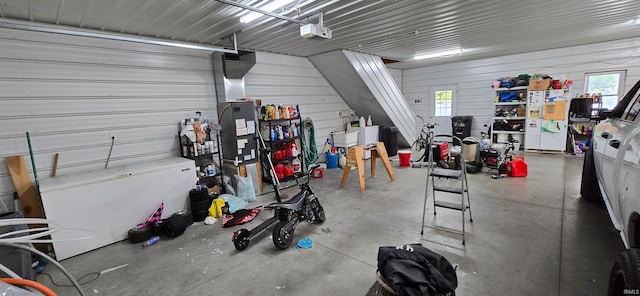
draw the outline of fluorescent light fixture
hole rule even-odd
[[[272,12],[279,8],[280,8],[296,0],[277,0],[275,1],[270,3],[262,7],[260,7],[260,9],[265,11]],[[264,14],[257,12],[252,12],[240,18],[240,22],[243,23],[248,23],[264,15]]]
[[[638,16],[632,20],[632,23],[636,25],[639,25],[640,23],[640,15]]]
[[[416,55],[415,54],[414,59],[418,60],[425,59],[441,57],[457,55],[461,55],[462,51],[462,48],[457,48],[453,49],[444,51],[428,53],[426,54]]]

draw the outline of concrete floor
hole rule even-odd
[[[144,249],[124,241],[61,262],[76,277],[126,264],[124,268],[102,274],[99,279],[82,286],[89,295],[365,295],[374,281],[378,247],[418,242],[444,256],[457,266],[458,286],[457,295],[606,295],[608,275],[616,254],[623,250],[622,242],[610,222],[604,207],[579,199],[579,188],[582,156],[525,153],[530,175],[526,178],[492,179],[487,171],[469,176],[474,224],[467,223],[467,245],[461,246],[460,236],[428,228],[420,235],[426,169],[398,167],[398,161],[392,162],[397,181],[391,182],[379,162],[376,176],[372,178],[367,170],[366,193],[360,193],[355,170],[351,173],[345,188],[339,188],[341,169],[327,170],[323,179],[311,179],[325,210],[327,219],[323,225],[302,224],[295,232],[294,242],[303,237],[310,237],[315,245],[310,249],[276,250],[271,239],[271,228],[252,240],[247,250],[238,253],[231,242],[232,231],[243,227],[221,228],[221,224],[207,225],[197,223],[187,229],[186,234],[174,239],[162,239],[158,244]],[[428,200],[426,225],[460,228],[460,212],[439,208],[436,217]],[[55,287],[46,277],[40,276],[40,280],[61,295],[77,295],[73,288]],[[268,194],[251,203],[251,207],[269,203],[274,195]],[[254,221],[244,227],[251,228],[272,215],[266,210]],[[63,276],[50,264],[46,270],[59,282],[63,282]],[[296,189],[286,189],[287,193],[294,194]]]

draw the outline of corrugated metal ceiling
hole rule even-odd
[[[640,36],[640,26],[631,22],[640,12],[640,1],[628,0],[500,1],[487,0],[447,1],[350,1],[328,0],[321,1],[299,0],[277,13],[293,18],[302,17],[323,11],[325,25],[333,31],[333,39],[304,39],[300,37],[298,24],[266,16],[246,24],[240,23],[239,18],[250,11],[212,0],[0,0],[0,17],[62,25],[212,45],[231,46],[230,35],[237,31],[238,46],[243,49],[273,52],[305,57],[337,49],[348,49],[403,62],[394,64],[393,68],[409,68],[430,64],[486,57]],[[412,57],[417,54],[449,49],[461,46],[464,50],[460,56],[412,62]],[[273,0],[234,0],[244,4],[260,7]],[[318,19],[311,19],[310,23],[317,23]]]

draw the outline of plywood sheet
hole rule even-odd
[[[25,217],[36,218],[42,218],[44,213],[39,194],[38,193],[30,178],[22,155],[14,156],[6,157],[5,160],[14,185],[15,189],[18,194],[20,204]]]

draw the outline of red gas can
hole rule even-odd
[[[524,156],[516,156],[514,160],[512,161],[507,161],[506,166],[506,170],[508,175],[512,177],[526,177],[528,173],[528,167],[524,159]]]
[[[312,175],[310,175],[314,178],[323,178],[323,175],[324,169],[320,167],[318,167],[312,170]]]
[[[274,170],[275,168],[276,178],[281,179],[285,177],[285,166],[281,163],[276,165],[275,164]]]

